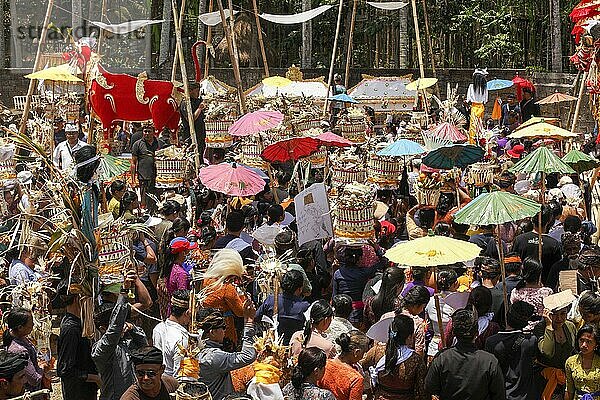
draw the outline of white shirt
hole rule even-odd
[[[53,162],[56,167],[63,171],[68,170],[73,164],[73,158],[72,154],[87,144],[79,139],[74,146],[69,146],[68,140],[65,140],[56,146],[53,155]]]
[[[184,347],[188,347],[189,332],[177,322],[168,319],[155,326],[152,337],[153,341],[153,345],[162,351],[165,368],[164,374],[175,377],[179,371],[181,362],[184,358],[179,351],[178,343]]]
[[[488,92],[487,88],[485,89],[483,93],[477,93],[474,89],[474,88],[473,84],[470,84],[468,88],[467,95],[467,101],[471,103],[479,103],[483,104],[487,103],[488,99]]]

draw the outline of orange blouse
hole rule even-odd
[[[362,400],[364,385],[364,379],[362,375],[349,365],[336,359],[326,361],[325,373],[322,379],[318,383],[318,387],[330,390],[337,400]]]
[[[245,296],[239,295],[235,286],[230,283],[224,283],[221,287],[208,294],[202,305],[204,308],[215,308],[219,310],[224,314],[226,325],[225,338],[232,340],[237,346],[237,333],[235,327],[233,316],[243,317],[243,305],[245,301]],[[205,280],[202,285],[206,287],[213,283],[215,280]]]

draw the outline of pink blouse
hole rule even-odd
[[[188,273],[184,270],[182,266],[178,264],[174,264],[172,268],[171,273],[168,280],[166,281],[166,285],[168,297],[170,299],[173,292],[177,290],[190,289],[190,281]]]

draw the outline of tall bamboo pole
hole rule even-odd
[[[431,63],[432,72],[433,78],[437,78],[433,49],[432,41],[429,29],[428,13],[427,12],[426,0],[421,0],[423,11],[424,13],[425,29],[428,45],[429,54]],[[435,86],[436,95],[441,99],[441,94],[438,83],[436,83]]]
[[[497,238],[498,252],[501,270],[503,289],[504,312],[505,322],[507,318],[508,308],[508,297],[506,279],[506,275],[504,255],[504,251],[502,242],[501,237],[501,225],[497,225]]]
[[[38,44],[35,61],[32,72],[35,72],[39,70],[41,62],[41,57],[42,49],[45,43],[50,21],[53,5],[53,0],[48,0],[47,8],[41,35]],[[37,80],[31,79],[29,83],[28,91],[26,96],[26,100],[22,117],[19,129],[20,134],[25,134],[29,114],[31,106],[31,102],[33,93]]]
[[[205,61],[204,70],[204,78],[208,77],[210,64],[210,59],[209,57],[210,53],[210,49],[212,45],[212,27],[208,26],[207,30],[207,34],[205,50],[205,58],[204,63]],[[209,13],[213,11],[213,0],[209,0],[209,7],[208,11]]]
[[[228,0],[229,18],[229,29],[233,52],[233,58],[237,67],[239,74],[239,54],[237,45],[237,41],[235,33],[235,20],[233,7],[232,0]],[[239,87],[240,93],[240,97],[244,97],[242,108],[243,113],[246,113],[245,95],[243,91],[243,87],[241,81],[241,74],[240,76],[240,82]],[[242,103],[242,100],[239,101]]]
[[[358,0],[353,0],[353,6],[352,10],[349,37],[347,48],[347,53],[345,73],[345,86],[347,89],[349,82],[350,67],[352,58],[353,38],[354,31],[355,27],[355,21],[357,10],[357,6]]]
[[[418,58],[420,74],[420,78],[424,78],[425,76],[423,58],[421,43],[419,26],[417,9],[416,0],[411,0],[413,15],[413,19],[415,31]]]
[[[182,45],[180,40],[177,40],[176,44],[176,53],[174,57],[173,65],[172,67],[171,82],[175,82],[176,73],[178,62],[178,56],[179,50],[177,47]],[[183,23],[185,6],[186,0],[182,0],[181,3],[181,9],[178,18],[176,14],[173,14],[173,18],[174,22],[177,18],[180,27]],[[183,57],[181,57],[181,61],[183,62]],[[181,36],[181,31],[179,33]],[[176,30],[178,29],[176,26]],[[183,80],[183,75],[182,78]]]
[[[175,49],[177,50],[174,62],[179,58],[181,74],[183,82],[185,99],[184,99],[186,107],[188,122],[190,130],[190,136],[195,149],[194,159],[195,167],[195,172],[197,172],[201,164],[200,155],[198,151],[198,146],[195,128],[195,124],[190,97],[187,74],[183,52],[181,33],[181,20],[178,16],[176,6],[176,0],[171,0],[175,30],[177,44]],[[185,4],[185,0],[182,0],[181,11],[179,15],[183,15]]]
[[[222,0],[216,0],[219,10],[221,18],[222,25],[224,30],[230,56],[233,68],[234,76],[235,80],[241,107],[243,113],[246,113],[247,109],[245,101],[245,97],[242,86],[239,65],[237,62],[237,58],[234,53],[232,40],[231,36],[231,32],[227,23],[222,3]],[[234,17],[231,14],[230,18]]]
[[[577,126],[577,123],[579,115],[581,104],[583,98],[584,90],[586,86],[586,81],[588,73],[584,71],[583,74],[580,87],[578,98],[575,109],[572,123],[571,128],[571,132],[574,132]]]
[[[99,35],[97,43],[97,54],[100,54],[101,50],[101,46],[103,41],[103,29],[99,27]],[[104,22],[104,18],[106,13],[106,9],[107,5],[106,4],[106,0],[102,0],[101,7],[101,9],[100,22]]]
[[[333,78],[333,73],[335,58],[336,55],[339,36],[341,22],[343,6],[343,0],[340,0],[339,3],[338,15],[335,35],[333,49],[332,53],[327,85],[328,91],[330,90]],[[326,99],[324,105],[323,111],[323,115],[325,115],[327,111],[328,103],[328,99]]]
[[[257,34],[261,52],[265,77],[270,77],[268,64],[265,47],[262,34],[262,30],[259,17],[257,0],[252,0],[253,4],[255,19],[257,30]]]

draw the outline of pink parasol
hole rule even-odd
[[[273,128],[277,126],[282,122],[284,115],[278,111],[260,110],[246,114],[238,119],[228,130],[231,135],[236,136],[248,136],[262,132]]]
[[[296,161],[301,158],[309,156],[317,151],[322,143],[318,140],[310,137],[297,137],[276,142],[266,147],[260,156],[268,162],[279,162]]]
[[[238,165],[234,163],[221,163],[216,165],[212,165],[200,169],[199,173],[200,181],[208,188],[214,191],[228,195],[235,196],[249,196],[254,195],[264,190],[266,182],[260,175],[246,167]]]
[[[354,143],[347,139],[328,131],[321,134],[315,137],[317,139],[322,142],[323,145],[330,147],[348,147],[353,145]]]
[[[467,138],[456,126],[451,124],[447,122],[443,122],[432,129],[428,132],[433,136],[445,140],[449,140],[453,142],[463,142],[467,140]]]

